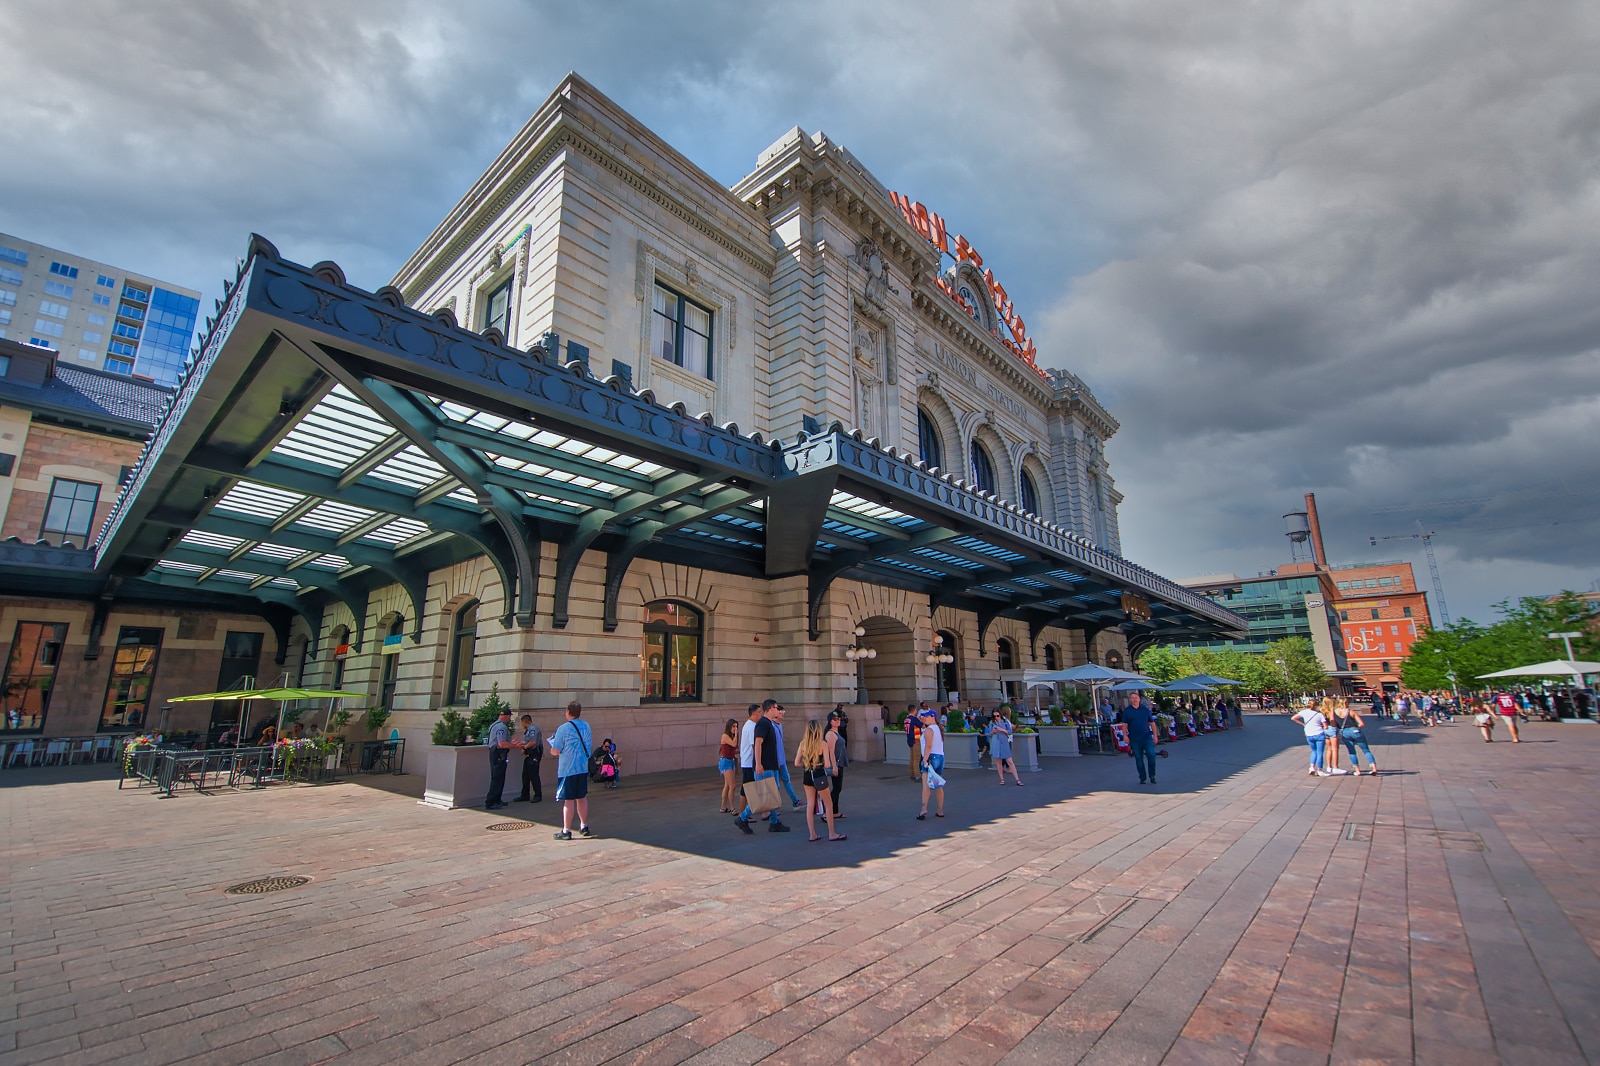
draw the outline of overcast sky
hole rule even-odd
[[[1044,364],[1078,372],[1124,424],[1107,449],[1119,490],[1125,555],[1170,576],[1266,570],[1289,557],[1280,516],[1315,490],[1334,562],[1410,558],[1426,584],[1425,559],[1414,541],[1370,547],[1366,537],[1433,529],[1451,614],[1487,620],[1497,599],[1588,586],[1600,577],[1600,69],[1600,4],[1585,2],[1095,3],[560,3],[271,0],[263,3],[6,0],[0,17],[0,230],[201,289],[207,309],[253,230],[302,263],[333,258],[368,289],[385,282],[568,71],[578,71],[718,179],[732,184],[793,124],[848,146],[887,185],[924,201],[983,252],[1031,325]]]

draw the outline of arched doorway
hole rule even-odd
[[[917,667],[920,660],[917,656],[912,631],[898,620],[884,616],[872,616],[857,624],[866,632],[858,638],[860,645],[875,650],[874,658],[857,660],[858,685],[870,702],[888,704],[892,709],[917,700]]]

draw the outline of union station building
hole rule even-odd
[[[773,695],[801,718],[831,706],[1014,696],[1029,673],[1088,662],[1125,667],[1150,643],[1206,639],[1243,630],[1240,616],[1121,557],[1117,493],[1104,450],[1119,424],[1074,374],[1044,368],[995,269],[924,204],[888,190],[842,145],[794,128],[760,153],[749,176],[725,188],[576,75],[567,78],[391,280],[373,293],[349,283],[335,263],[297,266],[256,236],[132,468],[103,464],[101,506],[82,539],[19,528],[0,544],[0,633],[8,730],[79,736],[103,730],[220,728],[237,706],[168,702],[175,696],[230,687],[243,677],[364,692],[412,746],[424,745],[443,708],[477,706],[492,688],[548,729],[575,698],[600,736],[614,736],[636,772],[710,765],[724,720]],[[875,715],[862,708],[851,734],[860,755],[876,755]]]

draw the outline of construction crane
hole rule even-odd
[[[1432,538],[1438,534],[1432,531],[1422,531],[1420,520],[1417,533],[1379,537],[1369,537],[1370,544],[1375,547],[1382,541],[1389,541],[1405,539],[1418,539],[1422,541],[1429,567],[1435,595],[1443,625],[1448,627],[1451,623],[1444,596],[1441,578],[1431,543]]]

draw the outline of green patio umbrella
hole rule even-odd
[[[276,700],[280,702],[280,710],[275,731],[280,735],[286,702],[293,700],[314,699],[364,698],[366,694],[327,689],[275,687],[258,689],[249,688],[175,697],[169,702],[189,702],[231,700]],[[242,706],[238,731],[242,738],[245,712]],[[328,709],[330,719],[332,707],[331,701]]]

